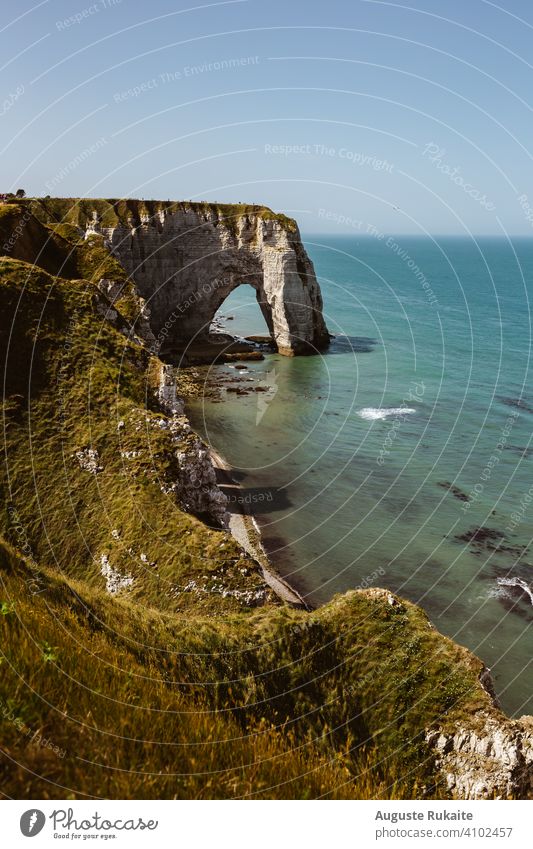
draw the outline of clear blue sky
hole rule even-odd
[[[29,194],[209,199],[263,203],[296,216],[304,232],[348,232],[373,226],[388,233],[533,233],[533,144],[533,8],[530,0],[407,0],[403,3],[356,0],[239,0],[223,3],[122,0],[23,0],[14,4],[3,3],[0,27],[3,102],[0,107],[0,163],[3,191],[24,187]]]

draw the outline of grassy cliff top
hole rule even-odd
[[[285,607],[265,608],[243,615],[173,617],[128,596],[112,598],[83,580],[74,581],[24,558],[0,540],[0,634],[3,672],[0,678],[0,773],[4,792],[16,798],[55,798],[93,796],[116,798],[317,798],[446,798],[447,793],[434,771],[432,757],[424,745],[424,729],[440,725],[443,714],[458,719],[489,705],[476,680],[482,665],[468,653],[437,633],[417,607],[397,601],[392,608],[384,591],[358,591],[339,598],[311,614]]]
[[[295,220],[281,213],[276,213],[264,205],[246,204],[226,204],[204,201],[173,201],[134,199],[68,198],[26,198],[22,200],[13,200],[3,206],[5,210],[12,202],[29,208],[34,215],[46,224],[71,225],[84,228],[93,220],[93,215],[96,211],[100,227],[115,227],[121,224],[128,226],[132,223],[136,226],[146,219],[154,219],[162,212],[167,214],[189,211],[202,215],[208,214],[233,229],[238,218],[245,216],[250,217],[255,216],[267,221],[276,221],[283,227],[293,233],[297,233],[297,225]]]

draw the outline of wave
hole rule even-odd
[[[382,420],[394,416],[402,416],[408,414],[413,414],[417,411],[412,408],[374,408],[368,407],[360,410],[356,413],[362,418],[368,420]]]
[[[529,585],[525,581],[520,578],[516,577],[512,577],[510,578],[497,578],[497,584],[501,587],[518,587],[525,593],[529,596],[530,602],[533,607],[533,591]]]

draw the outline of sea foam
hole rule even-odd
[[[517,587],[521,589],[525,593],[529,596],[530,602],[533,606],[533,591],[529,585],[525,581],[520,578],[516,577],[512,577],[510,578],[498,578],[497,582],[500,587]]]
[[[359,410],[357,414],[363,419],[372,420],[377,420],[384,419],[395,416],[402,416],[408,414],[413,414],[417,411],[412,408],[372,408],[370,407]]]

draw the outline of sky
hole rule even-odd
[[[2,101],[0,105],[0,163],[2,192],[24,188],[28,195],[127,197],[261,203],[296,217],[303,233],[493,234],[533,235],[533,6],[529,0],[407,0],[403,2],[372,0],[232,0],[225,2],[110,0],[23,0],[14,4],[2,3],[0,26]]]

